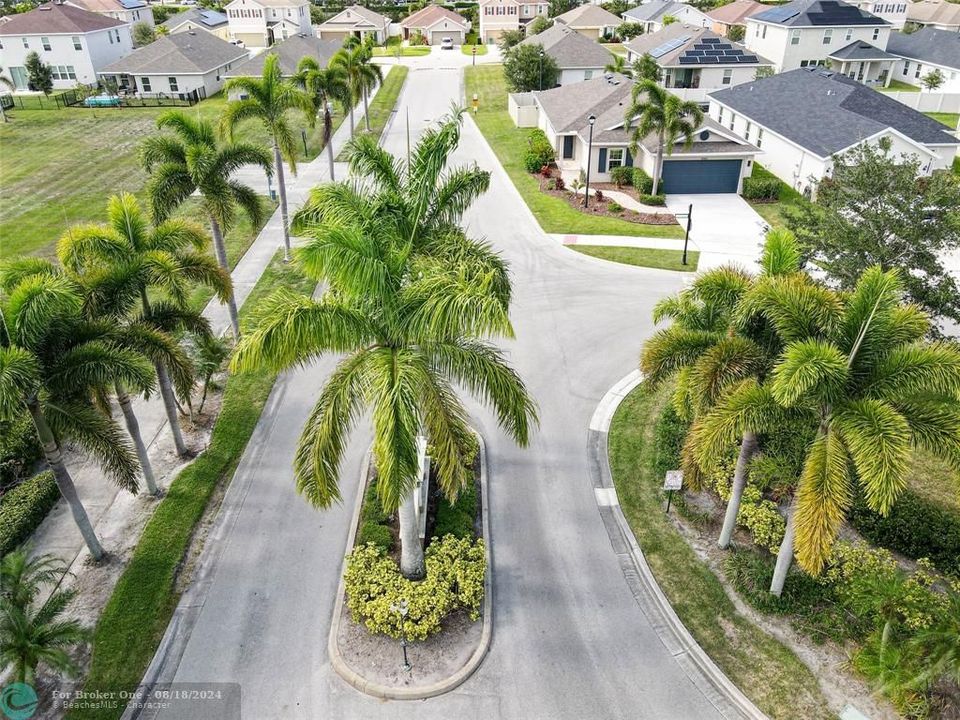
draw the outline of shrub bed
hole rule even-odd
[[[20,483],[0,499],[0,556],[7,554],[28,538],[44,519],[59,497],[59,492],[52,471],[45,471]]]
[[[583,195],[576,195],[571,192],[545,189],[542,191],[546,194],[561,198],[567,202],[570,206],[582,213],[594,215],[601,215],[621,219],[635,224],[667,226],[676,224],[676,217],[668,212],[658,213],[640,213],[633,210],[625,210],[619,213],[611,212],[606,204],[599,202],[593,197],[588,208],[583,208]]]
[[[524,156],[524,165],[528,173],[537,173],[546,165],[552,164],[555,160],[555,152],[546,135],[543,130],[535,129],[530,134],[527,143],[528,146]]]
[[[0,492],[27,476],[35,464],[41,458],[41,448],[31,419],[27,415],[10,421],[0,421]]]
[[[748,200],[773,202],[778,201],[780,196],[781,184],[780,180],[774,177],[750,177],[744,179],[743,186],[743,197]]]
[[[609,173],[612,183],[618,188],[625,186],[631,186],[633,182],[634,169],[632,166],[617,166],[611,169]]]
[[[642,204],[656,206],[665,206],[666,203],[664,194],[651,195],[647,194],[638,194],[638,201]]]
[[[652,179],[641,167],[634,167],[632,174],[632,185],[640,195],[649,195],[652,191]]]

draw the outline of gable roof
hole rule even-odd
[[[169,30],[173,30],[186,22],[191,22],[204,27],[214,29],[222,26],[228,23],[228,19],[226,15],[213,10],[196,7],[183,12],[179,12],[160,24]]]
[[[710,93],[709,97],[727,106],[758,124],[823,158],[844,150],[865,139],[891,129],[918,143],[960,145],[960,140],[947,133],[946,128],[938,122],[877,91],[843,75],[825,70],[803,68]]]
[[[851,42],[851,43],[829,54],[828,58],[846,61],[889,60],[896,60],[894,56],[880,49],[865,41],[860,40]]]
[[[543,47],[545,53],[551,57],[560,69],[585,68],[603,68],[612,60],[612,53],[598,43],[563,25],[557,24],[538,34],[527,37],[519,44],[526,45],[539,45]]]
[[[891,25],[887,21],[862,9],[839,0],[795,0],[789,3],[769,9],[751,16],[750,20],[791,27],[834,27]]]
[[[116,19],[65,4],[47,3],[28,12],[11,16],[8,21],[0,24],[0,35],[66,34],[87,33],[126,25],[126,23]]]
[[[115,12],[145,8],[148,5],[142,0],[111,0],[68,0],[69,4],[96,13]]]
[[[622,14],[622,19],[630,21],[654,21],[665,15],[670,15],[672,11],[680,9],[681,3],[670,0],[651,0],[650,2],[631,8]]]
[[[299,61],[307,55],[316,59],[321,67],[326,67],[330,59],[342,46],[341,41],[321,39],[314,35],[298,34],[276,43],[267,50],[256,55],[236,66],[226,73],[226,77],[252,77],[261,76],[267,55],[276,55],[279,59],[281,73],[285,78],[295,74]]]
[[[960,4],[951,3],[944,0],[921,0],[917,2],[908,2],[907,20],[920,23],[941,25],[947,27],[960,27]]]
[[[710,29],[679,23],[673,23],[656,32],[642,35],[631,39],[625,46],[629,50],[640,55],[649,53],[660,67],[745,66],[772,65],[772,62],[758,55],[744,46],[722,37]]]
[[[225,5],[224,8],[229,8],[237,2],[244,2],[248,1],[253,3],[262,7],[285,8],[290,7],[297,7],[309,4],[308,0],[231,0],[231,2]]]
[[[914,59],[946,67],[960,70],[960,33],[929,27],[925,27],[910,34],[898,33],[891,33],[887,47],[888,52],[897,56]],[[958,12],[958,22],[960,22],[960,12]]]
[[[206,32],[185,32],[160,37],[155,41],[108,65],[98,72],[107,74],[120,73],[133,75],[144,74],[150,75],[161,74],[188,74],[205,73],[246,57],[247,51]]]
[[[371,26],[380,29],[389,25],[390,20],[386,17],[359,5],[351,5],[322,23],[319,27],[330,29],[354,27],[367,27]]]
[[[616,26],[621,23],[621,19],[598,5],[587,3],[574,8],[554,18],[555,21],[573,28],[594,28],[612,26]]]
[[[420,28],[424,29],[428,28],[442,20],[447,20],[456,24],[465,29],[470,25],[465,18],[456,13],[441,6],[432,4],[425,7],[409,16],[401,22],[401,26],[407,28]]]
[[[706,13],[709,17],[723,24],[731,25],[742,24],[745,19],[768,8],[769,7],[755,0],[735,0],[735,1],[717,8]]]

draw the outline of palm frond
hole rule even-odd
[[[40,371],[35,357],[25,349],[14,346],[12,347],[0,347],[0,419],[9,420],[22,415],[24,401],[35,394],[40,386]]]
[[[833,344],[822,340],[812,339],[797,341],[789,344],[775,366],[772,374],[771,391],[777,401],[788,407],[812,398],[824,403],[830,403],[840,399],[844,386],[848,379],[848,357]]]

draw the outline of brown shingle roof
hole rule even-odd
[[[25,35],[86,33],[126,25],[119,20],[71,6],[48,3],[28,12],[12,16],[10,20],[0,25],[0,35]]]
[[[468,21],[457,13],[437,5],[429,5],[414,13],[402,21],[401,25],[406,28],[427,28],[439,21],[445,19],[455,23],[466,29],[468,25]]]
[[[736,1],[714,9],[706,13],[711,18],[721,23],[729,25],[743,24],[746,18],[768,8],[765,5],[755,0],[734,0]]]

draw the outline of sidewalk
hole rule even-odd
[[[107,522],[107,516],[121,492],[102,472],[98,464],[74,453],[68,453],[67,461],[81,500],[107,551],[113,547],[111,533],[123,522],[123,518],[112,518]],[[155,393],[148,401],[137,397],[133,404],[152,463],[169,467],[164,474],[155,467],[158,485],[165,489],[185,462],[174,461],[172,437],[165,431],[167,423],[163,403]],[[71,566],[86,548],[65,502],[60,499],[33,535],[30,542],[33,555],[49,553]],[[278,249],[282,247],[281,219],[279,206],[231,273],[237,305],[241,306]],[[325,149],[312,161],[298,164],[298,173],[295,178],[285,166],[290,215],[305,201],[311,187],[328,180],[328,159]],[[208,319],[215,334],[227,332],[230,326],[227,307],[215,299],[206,306],[203,314]],[[252,186],[259,192],[267,194],[266,175],[261,170],[237,172],[235,177]],[[345,120],[331,139],[335,156],[350,138],[349,120]],[[125,502],[120,513],[124,516],[135,511],[135,503]],[[355,108],[355,121],[363,122],[363,102]],[[337,179],[346,175],[346,165],[339,164],[334,168]],[[114,414],[122,426],[122,417],[118,412]]]

